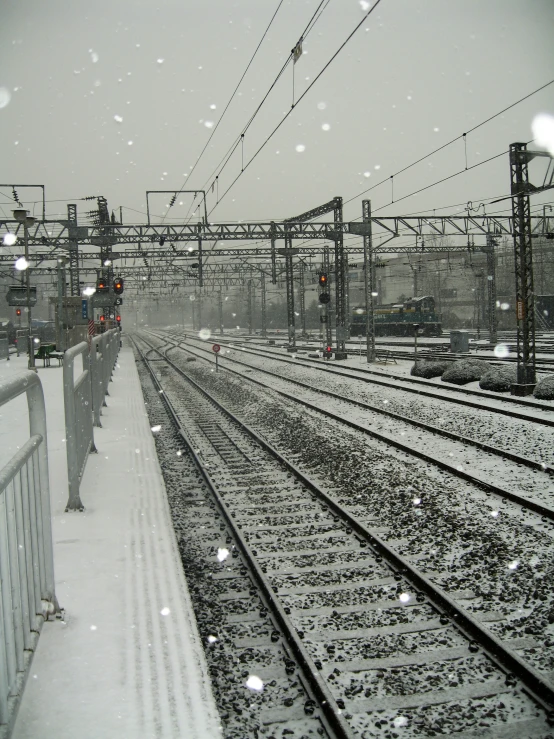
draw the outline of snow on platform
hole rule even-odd
[[[65,618],[44,623],[15,725],[13,739],[28,739],[51,735],[61,739],[97,739],[101,737],[163,737],[213,739],[221,736],[220,721],[211,691],[211,685],[170,518],[164,486],[132,351],[125,347],[121,350],[100,428],[93,430],[98,453],[89,456],[80,490],[85,512],[64,513],[68,495],[61,367],[38,368],[46,399],[56,591]],[[0,419],[0,441],[17,444],[21,435],[28,434],[24,404],[17,412],[4,406]],[[26,357],[0,362],[0,378],[26,368]]]

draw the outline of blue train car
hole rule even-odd
[[[402,303],[374,306],[374,312],[375,336],[414,336],[413,324],[419,324],[423,336],[440,336],[442,332],[440,316],[435,312],[435,299],[431,296],[422,296],[424,297],[411,298]],[[366,336],[366,313],[365,306],[353,308],[351,314],[351,336]]]

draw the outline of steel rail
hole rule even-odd
[[[508,671],[506,678],[508,684],[519,678],[533,697],[548,713],[548,721],[554,723],[554,686],[469,613],[455,602],[446,592],[434,584],[421,572],[380,538],[361,523],[315,482],[291,462],[284,457],[266,440],[261,437],[249,426],[235,416],[173,362],[166,354],[171,348],[164,351],[156,349],[176,372],[190,383],[270,454],[282,464],[304,485],[325,502],[327,506],[345,521],[359,536],[364,542],[369,543],[373,554],[387,560],[388,564],[425,594],[439,612],[448,617],[452,624],[456,628],[470,641],[478,642],[491,659]],[[275,602],[274,590],[270,587],[269,597]],[[309,662],[313,663],[307,654]],[[290,628],[295,631],[291,623]]]
[[[431,388],[437,388],[435,384],[421,378],[403,377],[388,375],[378,371],[360,368],[335,368],[317,361],[304,358],[299,362],[264,348],[263,356],[270,356],[282,362],[297,365],[309,366],[317,370],[332,373],[336,375],[358,380],[362,382],[371,383],[394,389],[442,400],[461,405],[489,411],[517,419],[554,427],[554,419],[533,417],[514,409],[505,409],[488,406],[470,400],[466,401],[459,398],[444,396],[416,386],[418,385]],[[446,384],[439,389],[482,398],[486,400],[498,400],[515,405],[520,405],[531,409],[552,412],[554,408],[540,403],[519,398],[492,397],[483,392],[457,386],[452,388]],[[261,348],[256,350],[251,347],[240,346],[242,351],[253,354],[262,352]],[[218,336],[217,343],[227,346],[232,344],[234,340],[225,340]],[[403,383],[412,383],[414,387],[402,387],[394,383],[394,379]],[[358,373],[371,375],[370,379],[351,374]],[[393,382],[374,378],[390,378]]]
[[[355,422],[337,415],[331,411],[324,409],[283,390],[270,388],[275,392],[308,408],[331,418],[356,430],[388,444],[407,454],[415,456],[455,476],[465,480],[488,492],[516,503],[554,522],[554,509],[534,500],[530,500],[511,491],[480,479],[467,472],[460,470],[455,466],[417,449],[390,436],[367,428]],[[285,381],[363,408],[390,416],[399,421],[409,423],[421,428],[479,448],[488,453],[507,458],[519,464],[526,465],[533,469],[554,474],[554,469],[523,457],[462,436],[457,436],[452,433],[424,423],[403,417],[398,414],[351,399],[333,392],[314,387],[301,381],[283,377],[269,370],[254,367],[237,359],[227,358],[228,360],[266,374],[278,377]],[[267,386],[262,382],[249,376],[249,381],[267,389]],[[243,378],[244,376],[227,367],[227,370]],[[181,348],[183,346],[174,343],[174,347]],[[183,350],[193,354],[189,348]],[[208,359],[197,354],[198,358]]]
[[[252,366],[236,358],[225,357],[226,361],[230,361],[266,374],[270,375],[313,391],[339,400],[367,410],[381,414],[422,429],[477,448],[487,453],[506,458],[534,470],[554,475],[554,467],[536,461],[511,452],[497,448],[481,441],[460,435],[430,424],[414,419],[405,416],[372,404],[350,398],[335,392],[316,387],[302,381],[285,377],[271,370]],[[195,347],[197,351],[210,355],[209,350],[205,350],[200,347]],[[183,348],[182,344],[178,344],[179,348]],[[551,515],[554,519],[554,509]]]
[[[480,479],[438,458],[416,449],[386,434],[382,434],[313,404],[283,390],[270,388],[275,392],[314,411],[318,412],[336,421],[392,446],[405,453],[419,458],[441,469],[474,485],[487,492],[509,500],[538,514],[554,522],[554,509],[534,500],[530,500],[511,491]],[[331,392],[314,387],[300,381],[282,377],[270,371],[253,367],[233,358],[234,362],[263,373],[272,375],[286,381],[319,393],[335,397],[342,401],[349,402],[362,407],[366,405]],[[482,450],[501,456],[505,456],[521,464],[528,462],[537,466],[532,468],[543,470],[540,464],[526,458],[521,457],[484,445]],[[375,410],[394,417],[399,420],[412,423],[410,419],[405,419],[387,411],[367,406],[371,410]],[[442,433],[442,431],[419,422],[415,424],[434,433]],[[474,442],[466,437],[460,437],[447,432],[450,438],[469,443]],[[248,381],[267,389],[267,384],[248,376]],[[243,375],[227,367],[227,370],[245,379]],[[554,472],[553,468],[546,467],[550,474]],[[173,348],[182,348],[174,343]],[[200,354],[195,356],[204,359]],[[183,349],[193,354],[189,349]]]
[[[149,372],[155,386],[160,392],[161,397],[180,435],[187,446],[222,514],[233,534],[257,584],[263,594],[266,604],[283,632],[287,645],[299,664],[312,694],[318,699],[318,705],[326,724],[325,729],[331,728],[333,735],[340,739],[354,739],[354,735],[308,652],[302,643],[298,633],[275,594],[274,590],[229,510],[216,488],[216,483],[195,450],[193,445],[182,425],[176,412],[149,364],[149,361],[133,339],[135,346]],[[242,428],[242,424],[181,371],[155,346],[148,351],[155,351],[184,378],[193,385],[219,409],[226,413],[230,418]]]

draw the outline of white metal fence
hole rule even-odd
[[[108,389],[120,347],[120,329],[113,329],[92,339],[90,353],[94,419],[94,426],[101,427],[100,417],[102,406],[106,405],[104,396],[109,395]]]
[[[59,611],[54,589],[54,573],[49,488],[45,405],[41,382],[35,372],[26,371],[0,384],[0,407],[26,393],[29,418],[29,438],[0,472],[0,737],[9,736],[22,694],[31,660],[42,624],[48,613]]]
[[[80,498],[80,483],[89,453],[96,451],[94,442],[93,425],[100,426],[100,410],[108,393],[108,385],[111,379],[120,347],[119,330],[114,329],[91,340],[91,351],[85,341],[65,351],[63,367],[64,396],[69,495],[66,510],[85,510]],[[82,373],[75,379],[75,361],[80,355],[82,360]]]
[[[63,377],[67,459],[69,494],[66,510],[83,510],[79,492],[80,482],[89,452],[96,451],[93,434],[91,375],[89,356],[89,350],[87,342],[82,342],[64,352]],[[82,371],[76,379],[76,373],[75,360],[80,356],[82,360]]]

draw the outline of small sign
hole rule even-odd
[[[30,286],[30,298],[28,304],[27,297],[27,289],[26,285],[10,285],[7,292],[6,297],[9,306],[13,307],[30,305],[32,307],[36,305],[37,299],[37,290],[36,286]]]
[[[118,306],[122,305],[123,303],[123,298],[119,297],[115,299],[115,305]]]
[[[88,300],[83,298],[82,303],[82,318],[84,319],[88,319]]]
[[[524,302],[522,301],[517,301],[516,304],[516,314],[517,320],[523,320],[525,316],[524,306]]]
[[[217,354],[220,350],[221,348],[219,344],[213,344],[212,347],[212,351]]]

